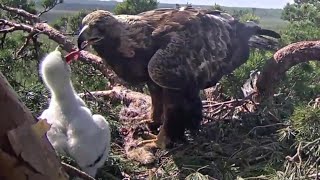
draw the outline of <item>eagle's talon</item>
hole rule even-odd
[[[166,149],[166,148],[171,142],[169,138],[166,135],[164,128],[161,128],[159,134],[156,136],[150,133],[149,134],[150,137],[154,137],[154,138],[146,140],[144,140],[138,143],[137,146],[141,146],[144,145],[145,147],[154,148]]]
[[[147,119],[143,120],[137,123],[139,125],[145,124],[149,124],[155,122],[151,119]]]
[[[137,125],[146,125],[149,130],[152,131],[156,131],[157,129],[160,125],[160,124],[152,119],[147,119],[143,120],[137,123]]]
[[[153,134],[149,132],[145,132],[142,136],[144,137],[142,138],[148,140],[153,139],[157,139],[157,135]]]
[[[138,147],[143,145],[145,146],[152,147],[150,146],[154,147],[157,147],[156,141],[158,140],[156,139],[147,139],[149,140],[144,140],[138,143],[137,146]]]
[[[138,143],[137,146],[137,147],[142,146],[146,147],[148,149],[152,148],[156,148],[165,149],[167,145],[166,144],[165,142],[160,140],[157,137],[156,139],[144,140]]]

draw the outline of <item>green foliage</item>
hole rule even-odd
[[[124,1],[120,3],[115,7],[114,12],[116,14],[126,14],[133,15],[138,14],[145,11],[152,10],[157,8],[158,4],[157,0],[124,0]]]
[[[37,57],[42,56],[43,52],[42,50],[46,49],[47,45],[42,46],[42,49],[38,52],[31,48],[27,48],[27,53],[21,55],[20,57],[11,52],[17,52],[21,45],[24,41],[24,36],[20,33],[15,33],[5,40],[4,45],[5,48],[0,49],[0,71],[5,75],[9,82],[27,106],[27,107],[31,109],[34,114],[38,114],[40,110],[44,107],[46,101],[43,96],[45,90],[43,84],[39,81],[38,70],[39,60],[38,62]]]
[[[319,25],[320,23],[320,2],[318,1],[306,0],[308,1],[304,1],[303,3],[299,1],[294,1],[297,3],[292,4],[288,4],[286,5],[282,14],[282,18],[291,22],[298,21],[309,21],[315,25]]]
[[[319,21],[320,15],[320,5],[319,1],[305,0],[307,1],[300,1],[296,0],[294,4],[288,4],[284,9],[282,16],[282,18],[290,22],[286,29],[282,30],[282,42],[284,45],[289,44],[296,42],[308,40],[318,40],[320,37]],[[320,75],[319,66],[319,62],[312,62],[308,63],[303,63],[293,67],[287,73],[287,77],[283,81],[281,85],[280,91],[292,94],[295,96],[294,100],[296,103],[300,101],[305,102],[309,101],[319,94],[320,91],[319,80],[318,76]]]
[[[89,12],[90,14],[90,11],[82,10],[80,11],[75,15],[69,16],[68,19],[69,28],[71,32],[75,32],[79,31],[79,27],[83,26],[82,25],[82,20]]]
[[[220,5],[215,3],[214,6],[213,5],[211,9],[216,10],[222,11],[225,12],[225,11],[221,5],[220,7]]]
[[[319,77],[320,73],[319,66],[320,68],[320,63],[318,62],[310,62],[308,63],[303,63],[293,67],[287,72],[287,76],[283,79],[280,86],[279,91],[287,94],[294,97],[293,101],[296,103],[306,103],[310,101],[312,99],[319,95],[320,90]]]
[[[314,140],[320,138],[320,109],[318,108],[314,108],[310,106],[305,106],[301,105],[296,107],[294,112],[290,119],[292,122],[293,129],[296,131],[296,139],[299,141],[309,142]]]
[[[61,17],[52,23],[52,26],[56,29],[62,32],[67,32],[68,22],[68,18],[69,20],[68,16],[64,16],[62,17]]]
[[[46,13],[52,9],[59,4],[63,3],[63,0],[42,0],[41,2],[40,0],[40,5],[41,5],[43,9],[39,14],[38,16],[42,16],[45,12]]]
[[[70,33],[72,34],[78,32],[80,27],[81,27],[82,23],[81,23],[83,18],[89,13],[92,11],[90,11],[82,10],[77,13],[69,16],[64,16],[58,19],[54,22],[52,24],[53,27],[61,31],[66,33]]]
[[[283,29],[282,36],[282,40],[284,44],[290,44],[296,42],[307,40],[318,40],[320,37],[320,31],[319,27],[314,24],[310,21],[306,20],[307,21],[295,21],[290,23],[284,31]]]
[[[244,22],[249,21],[253,21],[257,23],[261,22],[260,21],[260,17],[257,16],[251,13],[247,13],[243,15],[242,15],[240,19],[240,21]]]
[[[291,151],[292,156],[287,156],[287,159],[292,159],[296,162],[288,161],[284,163],[281,172],[280,170],[275,173],[273,179],[309,179],[316,174],[319,167],[318,163],[320,154],[320,135],[319,131],[320,123],[320,109],[317,107],[315,108],[305,104],[301,104],[296,106],[295,110],[289,120],[290,126],[279,131],[279,134],[281,134],[281,139],[293,140],[295,149],[292,153]]]
[[[56,4],[63,3],[63,0],[42,0],[41,2],[41,6],[45,9],[49,9],[55,6]]]
[[[233,14],[234,17],[239,18],[241,22],[252,21],[257,22],[255,23],[259,23],[260,21],[260,17],[254,14],[255,11],[253,9],[252,11],[246,10],[240,10],[238,11],[234,10],[232,14]]]
[[[250,54],[250,56],[246,63],[245,63],[234,71],[234,72],[229,75],[222,78],[221,83],[224,88],[224,93],[232,97],[243,97],[242,92],[239,87],[241,87],[244,83],[249,77],[249,75],[252,70],[261,69],[265,63],[272,55],[272,53],[259,50],[252,50]]]

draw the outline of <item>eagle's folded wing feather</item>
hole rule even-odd
[[[194,74],[191,70],[187,60],[190,54],[182,51],[186,50],[184,47],[184,40],[177,36],[171,36],[171,40],[166,47],[159,49],[153,56],[149,62],[148,67],[148,71],[150,76],[152,80],[160,86],[165,88],[174,89],[180,89],[185,87],[194,80]]]
[[[191,19],[183,21],[178,21],[178,23],[183,24],[184,28],[177,28],[179,30],[169,32],[165,30],[162,31],[160,28],[154,30],[153,34],[157,34],[157,36],[168,38],[168,43],[162,45],[160,49],[155,53],[149,62],[148,66],[148,70],[150,78],[161,87],[173,89],[181,89],[191,87],[203,88],[208,85],[214,84],[219,78],[221,78],[219,74],[223,74],[225,68],[228,68],[229,60],[227,58],[229,52],[230,42],[229,32],[224,22],[218,18],[209,15],[207,16],[203,16],[195,17]],[[172,28],[176,28],[177,26],[172,26]]]

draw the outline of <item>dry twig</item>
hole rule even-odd
[[[295,155],[291,157],[292,156],[286,156],[286,159],[290,162],[295,162],[297,159],[297,157],[299,161],[298,161],[300,165],[302,161],[301,154],[301,150],[304,148],[301,147],[302,145],[301,141],[298,146],[297,151]]]
[[[70,175],[82,178],[84,180],[95,180],[95,178],[94,178],[82,171],[70,165],[63,162],[61,162],[62,165],[65,171]]]

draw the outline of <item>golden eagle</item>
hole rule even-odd
[[[199,94],[201,89],[207,88],[215,85],[223,76],[228,74],[247,61],[249,54],[249,38],[256,36],[258,40],[263,35],[275,38],[280,38],[279,34],[271,30],[263,29],[253,22],[242,23],[228,14],[214,10],[208,10],[187,7],[183,8],[161,8],[141,13],[137,15],[114,15],[108,11],[98,10],[86,15],[82,21],[82,28],[79,34],[78,41],[79,50],[90,44],[98,54],[115,72],[122,79],[132,84],[147,83],[152,99],[152,121],[148,127],[156,128],[161,127],[157,138],[143,142],[154,142],[159,148],[165,148],[173,142],[184,140],[184,132],[189,129],[191,133],[197,133],[202,119],[202,104]]]

